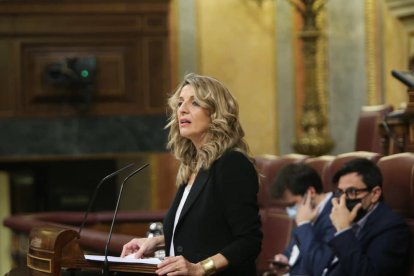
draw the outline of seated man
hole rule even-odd
[[[333,237],[335,230],[329,218],[332,206],[331,203],[332,193],[324,193],[321,179],[316,171],[311,167],[305,164],[294,163],[287,165],[280,170],[271,188],[271,195],[276,198],[281,198],[290,205],[288,212],[296,221],[297,227],[293,230],[291,240],[287,248],[283,254],[278,254],[274,257],[274,261],[272,266],[272,271],[278,275],[288,272],[292,275],[309,275],[312,269],[307,267],[306,260],[306,254],[312,249],[317,254],[319,246],[325,246],[331,255],[331,250],[327,247],[326,242]],[[295,208],[297,208],[297,212],[292,212]]]
[[[309,260],[325,266],[322,271],[315,270],[313,275],[340,275],[406,275],[406,271],[408,260],[409,241],[410,237],[408,228],[404,220],[392,211],[383,201],[382,188],[382,175],[376,164],[366,159],[356,159],[349,162],[335,174],[333,181],[337,186],[336,198],[332,199],[332,211],[330,216],[332,223],[336,229],[335,235],[328,243],[334,254],[327,259],[317,259]]]

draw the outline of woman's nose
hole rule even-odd
[[[187,113],[188,111],[187,105],[184,101],[180,106],[178,110],[179,113]]]

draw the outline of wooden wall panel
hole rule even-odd
[[[144,92],[142,81],[142,77],[137,75],[143,71],[136,68],[140,63],[137,56],[137,49],[141,48],[139,44],[133,41],[126,41],[117,43],[106,41],[99,43],[96,41],[67,40],[59,43],[53,42],[39,42],[21,43],[22,55],[22,90],[21,94],[24,100],[21,107],[21,112],[31,114],[39,112],[52,112],[56,109],[62,110],[65,106],[65,99],[70,92],[64,89],[60,89],[44,82],[45,68],[50,64],[64,60],[66,58],[95,56],[97,61],[97,86],[92,111],[96,113],[103,114],[107,112],[116,112],[116,108],[121,108],[125,111],[133,112],[138,107],[145,108],[142,100]],[[67,112],[71,112],[71,108],[67,106]],[[162,92],[162,89],[155,92]]]
[[[45,68],[52,64],[62,62],[68,58],[95,57],[97,64],[96,86],[93,95],[93,102],[87,112],[92,115],[121,115],[164,114],[167,95],[170,91],[170,67],[168,21],[168,0],[151,0],[121,1],[115,0],[91,1],[69,1],[63,0],[58,2],[45,0],[37,2],[30,1],[8,2],[0,2],[0,80],[4,84],[0,92],[0,117],[51,116],[75,115],[78,111],[68,99],[74,95],[68,89],[51,85],[44,81]],[[81,95],[83,91],[74,91]]]
[[[144,67],[149,69],[143,71],[146,73],[145,78],[149,80],[148,83],[148,105],[154,108],[161,106],[166,106],[166,98],[160,97],[157,93],[153,93],[153,91],[168,91],[169,80],[165,77],[168,76],[168,67],[165,66],[165,63],[168,62],[168,50],[166,47],[167,44],[164,38],[160,37],[156,38],[152,38],[144,40]]]
[[[13,114],[15,110],[17,98],[14,92],[17,89],[13,86],[16,84],[16,74],[15,67],[12,62],[13,52],[13,47],[12,42],[4,39],[0,39],[0,81],[1,85],[0,90],[0,116],[9,116]]]

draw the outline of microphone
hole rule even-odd
[[[85,212],[84,217],[78,232],[80,237],[80,235],[82,230],[83,229],[87,219],[89,213],[96,196],[99,189],[104,182],[109,179],[117,175],[121,172],[128,168],[129,168],[135,165],[136,164],[132,163],[128,165],[108,175],[101,179],[101,180],[95,188],[93,192],[92,196],[89,201],[88,208],[87,206],[87,211]]]
[[[113,229],[114,224],[118,210],[119,205],[124,185],[130,178],[141,171],[148,166],[150,165],[147,163],[131,173],[124,179],[121,185],[117,200],[115,209],[110,228],[109,233],[108,239],[106,243],[104,255],[104,264],[103,275],[107,276],[109,271],[108,266],[108,247],[111,240]]]

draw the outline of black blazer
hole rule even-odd
[[[196,263],[219,252],[229,260],[229,267],[217,275],[256,275],[255,261],[261,248],[262,233],[257,201],[258,183],[258,177],[253,165],[242,153],[235,151],[229,151],[213,163],[210,169],[199,171],[184,205],[174,235],[174,247],[175,255],[181,255],[191,262]],[[168,256],[171,243],[175,215],[186,185],[181,185],[171,206],[164,220],[164,231],[166,251]]]

